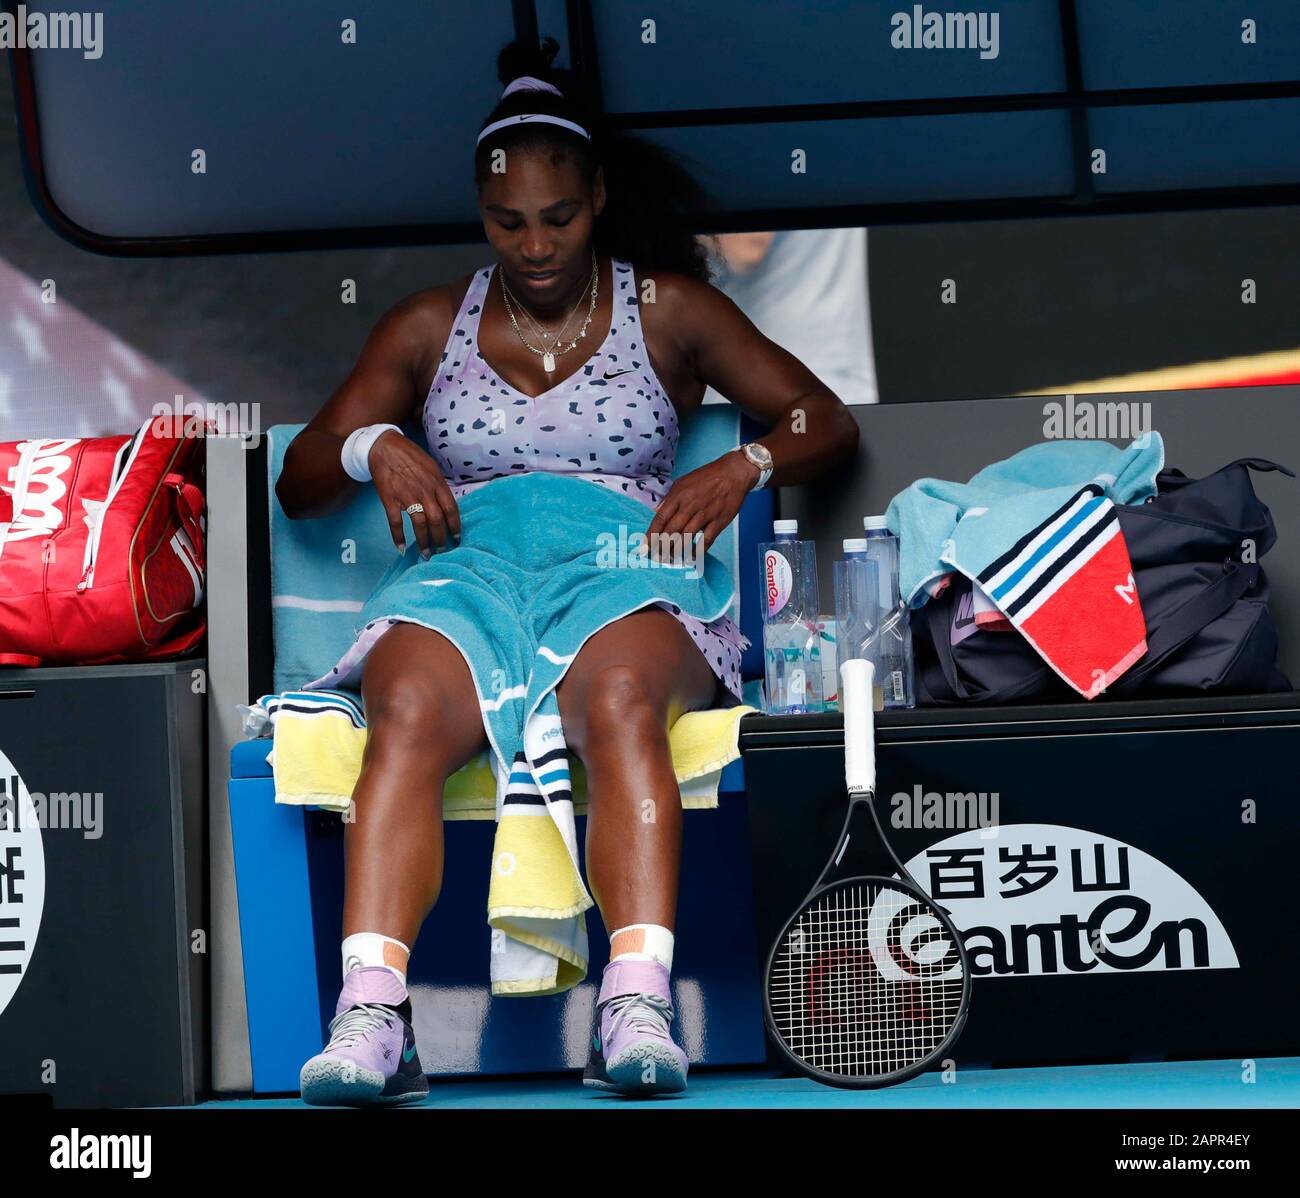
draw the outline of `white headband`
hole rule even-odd
[[[492,133],[504,127],[524,123],[549,123],[569,130],[589,140],[591,135],[578,124],[562,118],[546,114],[525,113],[510,117],[491,123],[480,132],[477,138],[476,145]],[[518,91],[543,91],[562,96],[560,90],[551,84],[531,76],[522,76],[508,84],[502,94],[502,99]]]
[[[546,91],[558,95],[563,95],[556,86],[532,76],[521,76],[514,80],[505,87],[502,94],[502,99],[518,91],[526,90],[535,91]]]

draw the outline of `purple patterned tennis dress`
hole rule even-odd
[[[633,270],[628,261],[611,259],[613,287],[612,325],[602,345],[580,370],[537,397],[529,397],[498,377],[478,348],[478,330],[485,299],[497,266],[477,270],[465,295],[423,409],[423,425],[430,451],[457,499],[498,476],[529,471],[561,472],[620,490],[655,510],[669,489],[679,435],[678,416],[646,355]],[[722,616],[706,624],[667,601],[658,603],[685,627],[734,701],[741,700],[740,652],[750,644],[730,617]],[[389,623],[368,626],[331,676],[336,686],[343,675],[351,675]]]

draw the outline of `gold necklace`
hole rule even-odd
[[[548,343],[548,348],[553,347],[558,341],[581,303],[581,296],[565,317],[556,334],[552,335],[536,321],[532,315],[516,298],[512,296],[527,321],[543,342]]]
[[[559,326],[559,331],[554,337],[536,321],[525,305],[515,297],[505,284],[503,275],[502,282],[503,293],[507,294],[512,299],[534,330],[544,339],[549,339],[553,345],[557,341],[581,303],[581,296]],[[593,288],[598,277],[597,272],[596,255],[593,247]]]
[[[581,303],[580,299],[565,319],[551,345],[539,349],[528,342],[519,327],[514,312],[514,305],[518,306],[526,318],[543,336],[547,336],[522,303],[509,290],[502,273],[501,283],[508,314],[517,335],[526,348],[542,356],[544,371],[549,375],[554,374],[556,354],[554,350],[560,336]],[[565,349],[558,351],[563,354],[574,348],[585,335],[593,315],[598,293],[598,270],[596,256],[593,248],[593,268],[589,309],[582,328]]]
[[[523,345],[542,358],[543,369],[548,376],[554,373],[556,366],[556,357],[572,350],[584,337],[592,319],[597,301],[598,281],[598,269],[596,255],[593,248],[593,267],[589,308],[581,329],[565,348],[559,350],[559,355],[554,351],[558,340],[546,349],[539,349],[529,342],[520,328],[514,312],[516,303],[529,319],[526,307],[515,298],[512,304],[512,296],[505,282],[504,272],[500,272],[502,293],[513,329]],[[565,327],[578,305],[577,303],[564,323]]]

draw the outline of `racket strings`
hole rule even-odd
[[[884,881],[862,880],[839,885],[819,896],[790,927],[776,953],[769,979],[769,1003],[776,1031],[795,1058],[826,1074],[875,1079],[899,1072],[928,1057],[947,1040],[961,1014],[964,986],[961,959],[948,933],[927,902]]]

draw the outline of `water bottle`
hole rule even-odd
[[[877,614],[878,584],[876,580],[876,563],[868,559],[866,538],[850,538],[843,541],[843,557],[832,565],[835,597],[834,646],[836,667],[848,660],[866,657]],[[838,686],[824,694],[825,710],[842,710],[842,706],[829,696],[838,692]]]
[[[836,606],[836,648],[838,662],[866,657],[870,640],[876,629],[879,590],[877,562],[869,558],[867,538],[850,538],[843,541],[843,558],[833,564]]]
[[[882,690],[884,708],[912,708],[915,704],[912,642],[908,609],[900,594],[898,540],[888,529],[884,515],[864,517],[867,560],[876,563],[878,596],[874,606],[877,613],[874,629],[870,637],[870,650],[864,655],[874,662],[876,683]]]
[[[796,520],[774,521],[774,542],[760,545],[761,571],[765,595],[762,608],[764,624],[765,694],[768,714],[799,714],[823,711],[819,616],[820,607],[814,542],[799,540]]]

